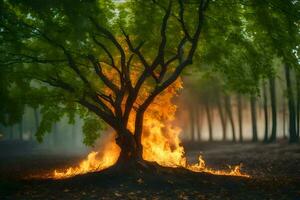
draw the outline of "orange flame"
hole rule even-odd
[[[162,93],[155,100],[149,107],[144,117],[144,123],[142,139],[143,151],[143,159],[150,161],[154,161],[163,166],[170,167],[183,167],[195,172],[204,172],[218,175],[237,176],[250,177],[250,176],[241,172],[241,165],[239,165],[232,167],[228,170],[215,170],[207,167],[204,160],[199,155],[199,161],[195,164],[189,164],[185,156],[185,152],[179,137],[181,130],[179,127],[172,125],[177,107],[176,105],[171,102],[173,97],[177,94],[178,89],[182,88],[182,84],[181,80],[177,80]],[[53,178],[57,179],[69,177],[90,172],[100,171],[111,166],[116,162],[120,152],[119,148],[116,144],[113,135],[109,139],[103,142],[102,149],[97,152],[94,151],[89,154],[85,160],[80,163],[78,167],[71,167],[65,170],[55,170],[53,174]],[[129,119],[129,129],[134,130],[134,112]],[[138,102],[143,100],[147,94],[143,94],[139,96]],[[147,87],[143,88],[144,93],[147,93]]]
[[[64,170],[55,170],[53,174],[53,178],[58,179],[69,177],[80,174],[84,174],[89,172],[93,172],[100,171],[113,165],[117,160],[120,153],[120,149],[118,145],[114,142],[114,137],[116,137],[112,134],[109,134],[107,138],[102,139],[100,144],[101,148],[97,151],[94,151],[90,152],[85,160],[81,161],[77,167],[69,167],[68,169]]]

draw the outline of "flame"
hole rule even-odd
[[[117,160],[120,150],[119,146],[114,142],[115,135],[113,134],[109,134],[108,132],[108,136],[106,138],[102,138],[100,146],[102,147],[96,151],[94,151],[90,152],[85,160],[81,161],[77,167],[69,167],[68,169],[64,170],[55,170],[52,177],[56,179],[71,177],[75,175],[84,174],[89,172],[93,172],[100,171],[113,165]]]
[[[144,124],[142,137],[143,153],[143,158],[148,161],[154,161],[163,166],[176,168],[177,167],[182,167],[195,172],[204,172],[217,175],[251,177],[241,171],[242,164],[236,166],[230,167],[229,170],[215,170],[206,166],[205,162],[201,156],[199,156],[199,161],[195,164],[189,164],[185,156],[185,152],[180,140],[180,135],[181,129],[173,124],[174,119],[177,106],[172,102],[172,98],[177,94],[178,89],[182,88],[182,82],[179,78],[161,94],[154,101],[147,110],[144,117]],[[57,179],[69,177],[90,172],[100,171],[111,166],[116,162],[120,152],[119,148],[116,144],[112,133],[109,139],[104,141],[102,147],[99,151],[94,151],[89,154],[86,159],[81,162],[77,167],[71,167],[65,170],[55,170],[53,174],[53,178]],[[141,94],[137,100],[137,104],[145,99],[150,88],[144,87]],[[133,130],[134,128],[134,120],[135,114],[134,111],[130,116],[128,129]]]

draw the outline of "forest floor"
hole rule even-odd
[[[200,152],[206,161],[207,166],[217,169],[226,169],[228,165],[234,165],[242,162],[244,167],[242,171],[251,175],[251,178],[221,176],[199,173],[195,173],[182,169],[175,169],[163,168],[155,173],[140,172],[125,174],[115,174],[104,172],[98,173],[94,173],[63,180],[23,179],[31,174],[37,174],[48,173],[54,169],[60,168],[76,164],[85,156],[81,154],[71,155],[63,155],[40,153],[8,153],[2,149],[0,152],[0,199],[83,199],[174,199],[230,199],[252,199],[272,199],[276,200],[285,199],[300,200],[300,145],[289,145],[284,142],[273,144],[253,144],[249,143],[241,144],[217,143],[185,144],[185,146],[189,146],[187,153],[188,158],[191,162],[196,160]]]

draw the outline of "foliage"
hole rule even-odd
[[[96,118],[92,110],[97,110],[96,115],[100,115],[99,111],[111,114],[117,110],[109,111],[112,106],[108,106],[110,99],[117,101],[118,94],[104,91],[107,86],[106,81],[95,73],[93,65],[99,61],[104,65],[118,65],[114,69],[110,67],[106,74],[116,74],[123,62],[117,43],[124,49],[124,53],[128,63],[136,63],[130,69],[130,73],[144,74],[140,66],[149,63],[167,62],[173,55],[177,56],[174,62],[168,66],[166,74],[171,77],[184,59],[189,57],[189,49],[198,44],[195,54],[190,59],[186,59],[187,65],[193,62],[193,66],[186,69],[186,75],[197,67],[200,71],[213,73],[222,78],[227,88],[243,93],[258,93],[258,87],[261,79],[274,76],[273,60],[278,59],[292,67],[299,68],[299,62],[297,58],[299,46],[299,31],[300,5],[299,1],[291,0],[284,1],[276,0],[226,0],[210,1],[205,16],[202,26],[195,14],[199,11],[198,3],[209,2],[204,0],[190,1],[173,1],[171,5],[168,0],[158,1],[130,0],[125,2],[88,0],[88,1],[54,0],[38,1],[2,0],[0,10],[0,104],[0,122],[6,125],[14,124],[19,120],[24,111],[24,104],[35,108],[40,106],[43,117],[36,137],[41,141],[44,134],[50,131],[53,124],[66,115],[72,124],[76,112],[84,119],[85,124],[83,128],[85,135],[85,143],[91,145],[99,135],[99,130],[104,128],[108,121],[105,117],[101,120]],[[165,88],[164,82],[166,78],[159,81],[155,79],[155,73],[163,72],[163,65],[157,64],[156,68],[151,75],[145,73],[147,77],[145,83],[153,89],[153,93],[160,92]],[[201,36],[199,40],[181,44],[182,38],[190,33],[197,33],[197,23],[201,25]],[[167,20],[166,30],[162,30],[168,11],[170,7],[170,16]],[[119,79],[115,76],[108,81],[114,82]],[[205,87],[208,82],[203,81],[199,87]],[[144,61],[139,58],[139,52],[145,57]],[[103,99],[108,101],[104,103],[99,100],[99,96]],[[119,77],[120,85],[126,85]],[[185,10],[181,17],[180,14],[181,8]],[[123,96],[129,94],[131,90],[127,90]],[[162,45],[164,35],[166,43]],[[182,18],[185,23],[182,27]]]

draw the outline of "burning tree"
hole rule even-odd
[[[150,6],[159,17],[160,24],[155,24],[154,28],[159,28],[156,43],[127,32],[130,27],[126,25],[132,20],[119,17],[126,12],[133,12],[122,8],[122,4],[107,3],[92,1],[88,3],[72,2],[72,8],[69,7],[70,1],[54,2],[48,1],[42,4],[38,3],[8,1],[2,2],[1,21],[1,49],[2,59],[1,64],[7,72],[12,72],[15,82],[7,82],[7,87],[16,89],[17,93],[9,96],[19,95],[18,97],[22,103],[31,105],[36,104],[42,105],[43,118],[36,136],[41,140],[44,133],[50,130],[53,122],[58,121],[60,117],[66,114],[72,119],[77,111],[84,117],[86,109],[97,116],[106,124],[113,128],[116,133],[116,142],[121,150],[117,164],[126,166],[143,161],[143,146],[141,141],[143,130],[144,115],[151,104],[178,79],[183,69],[192,63],[204,22],[205,12],[208,7],[208,0],[201,0],[188,4],[184,1],[171,1],[160,1],[134,2],[145,7]],[[97,138],[96,129],[102,127],[97,118],[86,117],[89,121],[85,127],[89,135],[87,142],[91,143]],[[186,23],[187,15],[192,22]],[[187,13],[186,9],[192,13]]]

